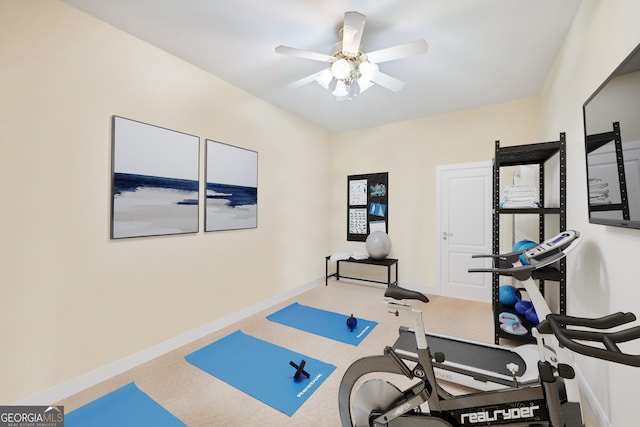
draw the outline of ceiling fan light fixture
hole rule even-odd
[[[379,69],[378,65],[367,61],[363,61],[358,68],[361,77],[371,82],[375,77]]]
[[[378,64],[425,53],[428,46],[425,40],[419,40],[373,51],[364,51],[362,44],[362,37],[365,24],[366,16],[355,11],[345,12],[343,24],[339,31],[340,41],[334,44],[330,55],[286,46],[279,46],[274,49],[276,53],[290,55],[322,62],[328,64],[329,68],[311,75],[289,85],[293,87],[298,87],[315,81],[326,90],[331,91],[338,101],[350,100],[375,84],[395,93],[404,88],[404,82],[379,70]]]
[[[339,80],[344,80],[349,78],[354,67],[353,63],[345,59],[337,59],[331,66],[331,72],[334,77]]]
[[[315,78],[316,82],[325,89],[329,89],[330,84],[333,79],[333,75],[330,69],[325,69],[325,70],[318,74]]]
[[[375,84],[373,82],[363,77],[362,77],[357,80],[360,94],[361,93],[373,86]]]
[[[348,96],[349,92],[349,89],[343,80],[339,80],[336,82],[336,86],[332,94],[337,97],[344,97]]]

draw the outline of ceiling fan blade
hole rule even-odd
[[[402,81],[382,72],[378,71],[372,79],[373,82],[391,91],[396,92],[400,91],[404,87],[405,83]]]
[[[312,74],[308,76],[293,82],[287,85],[288,87],[293,88],[298,88],[313,82],[317,80],[315,79],[326,70],[324,70],[317,73]]]
[[[360,47],[363,31],[365,26],[366,16],[357,12],[346,12],[344,16],[344,24],[342,32],[342,52],[345,56],[354,57],[358,55]]]
[[[308,59],[325,62],[330,62],[333,58],[332,56],[324,54],[296,48],[281,45],[275,48],[275,52],[277,53],[295,56],[303,58]]]
[[[367,53],[366,56],[369,61],[375,63],[380,63],[388,61],[400,59],[420,54],[427,52],[428,46],[427,42],[424,40],[418,40],[411,42],[387,48],[382,49]]]

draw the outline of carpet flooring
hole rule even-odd
[[[233,426],[290,427],[340,426],[337,395],[340,381],[345,371],[352,362],[363,356],[382,354],[384,346],[394,344],[400,326],[409,326],[410,318],[387,313],[386,306],[382,304],[384,287],[361,285],[346,281],[330,280],[328,286],[320,285],[306,292],[139,366],[65,399],[61,403],[67,413],[133,381],[141,389],[172,414],[189,426]],[[186,361],[185,356],[237,330],[317,359],[335,365],[336,369],[302,406],[291,416],[282,413],[197,368]],[[493,342],[491,304],[438,296],[430,296],[430,303],[415,302],[414,307],[423,311],[425,327],[428,331],[489,343]],[[342,343],[269,321],[265,317],[294,302],[379,322],[368,337],[357,346]],[[585,422],[587,427],[596,427],[591,422],[587,411]],[[258,381],[261,372],[254,372]],[[454,387],[449,391],[456,392],[458,388]]]

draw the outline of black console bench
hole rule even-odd
[[[398,285],[398,259],[389,258],[379,259],[374,259],[370,258],[364,259],[352,259],[354,258],[336,260],[336,272],[329,275],[329,261],[331,260],[331,256],[326,256],[325,261],[325,285],[328,286],[328,279],[331,277],[335,277],[337,281],[341,278],[351,279],[386,284],[387,286]],[[385,267],[387,268],[387,280],[385,281],[376,280],[340,275],[340,263],[344,263],[342,262],[351,263],[373,265]],[[391,271],[393,266],[395,266],[395,280],[392,282]]]

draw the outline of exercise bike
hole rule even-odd
[[[579,318],[546,313],[546,318],[533,332],[538,344],[540,359],[537,364],[539,382],[522,386],[515,381],[513,387],[495,391],[485,391],[454,396],[438,385],[433,363],[442,363],[444,356],[438,353],[431,354],[421,312],[402,300],[415,300],[427,303],[429,299],[421,293],[393,286],[387,289],[385,302],[392,312],[408,312],[413,322],[417,353],[415,361],[408,359],[388,345],[382,355],[365,357],[354,362],[343,375],[339,390],[339,410],[342,427],[444,427],[506,425],[517,426],[583,426],[579,400],[561,398],[564,383],[573,379],[575,375],[573,368],[561,362],[553,365],[545,358],[545,349],[549,341],[558,342],[568,349],[585,355],[632,366],[640,366],[640,356],[623,353],[617,344],[640,338],[640,326],[616,332],[603,331],[634,321],[636,315],[619,313],[596,319]],[[525,278],[525,269],[537,268],[562,258],[573,241],[580,235],[576,232],[565,232],[529,250],[533,266],[512,265],[519,277]],[[508,268],[513,257],[494,256],[498,269]],[[600,342],[604,348],[585,344],[586,340]],[[392,381],[411,384],[400,389]],[[381,376],[386,377],[367,379],[369,375]]]
[[[440,334],[428,333],[427,336],[432,353],[442,352],[445,356],[444,362],[434,362],[436,377],[449,382],[478,390],[491,391],[515,386],[522,386],[538,382],[537,362],[540,356],[537,344],[528,343],[513,347],[509,347],[462,339]],[[528,302],[534,317],[542,318],[551,313],[546,302],[539,292],[539,287],[531,279],[538,270],[559,260],[580,244],[579,232],[568,230],[529,250],[524,250],[498,255],[473,255],[473,258],[492,258],[494,266],[490,268],[478,268],[468,270],[472,272],[497,272],[503,275],[513,276],[523,282],[524,289],[536,303]],[[408,328],[401,328],[399,337],[393,347],[397,353],[410,360],[417,361],[414,331]],[[546,346],[546,359],[555,366],[557,355],[553,346]],[[520,324],[520,320],[516,314],[503,313],[506,319],[505,324]],[[579,396],[577,388],[569,394]]]

